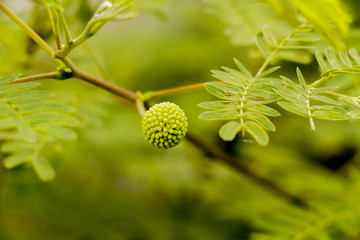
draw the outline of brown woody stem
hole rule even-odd
[[[271,180],[249,168],[249,167],[242,163],[235,157],[227,153],[221,149],[211,144],[206,142],[201,138],[189,131],[185,138],[198,147],[203,150],[208,154],[220,160],[224,163],[231,167],[235,170],[249,177],[249,178],[271,190],[280,196],[299,206],[303,207],[307,207],[307,204],[305,200],[289,192],[275,183]]]
[[[19,78],[10,83],[12,84],[19,83],[21,83],[28,82],[37,80],[48,79],[56,78],[61,74],[58,72],[50,72],[48,73],[44,73],[30,76]]]

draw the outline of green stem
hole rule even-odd
[[[57,47],[57,49],[61,49],[61,42],[60,31],[59,18],[58,13],[55,9],[55,11],[50,7],[52,6],[47,6],[47,9],[50,20],[52,27],[53,35],[54,35]]]
[[[266,58],[264,62],[256,74],[254,78],[256,79],[256,78],[260,76],[260,75],[266,68],[269,64],[270,62],[281,48],[296,34],[299,30],[300,29],[306,25],[304,24],[303,24],[299,26],[289,34],[276,46],[275,47],[267,58]]]
[[[58,10],[58,14],[60,19],[60,24],[61,24],[64,31],[65,36],[67,44],[67,45],[71,44],[73,40],[72,39],[69,28],[67,24],[66,19],[62,10]]]
[[[74,40],[69,42],[62,50],[57,52],[57,56],[61,58],[64,57],[68,56],[71,51],[82,43],[89,38],[89,36],[88,34],[92,26],[91,24],[87,24],[87,25],[81,34]]]
[[[143,94],[142,94],[139,92],[137,92],[137,97],[135,101],[135,104],[138,112],[141,117],[143,117],[146,111],[145,105],[144,102],[144,98]]]
[[[309,85],[309,88],[315,88],[324,83],[328,80],[332,78],[334,75],[332,74],[330,74],[326,76],[321,78],[318,80]]]
[[[171,95],[183,93],[184,92],[196,90],[203,89],[206,83],[198,83],[196,84],[192,84],[184,86],[166,89],[153,91],[149,91],[144,93],[145,99],[146,100],[154,98],[162,97]],[[218,83],[223,83],[225,82],[219,81],[213,81],[211,82]]]
[[[306,99],[308,113],[309,119],[309,123],[312,130],[314,131],[316,130],[314,120],[312,116],[311,108],[310,103],[311,90],[309,89],[308,88]]]
[[[154,91],[150,91],[145,93],[146,98],[149,99],[167,96],[176,94],[188,91],[201,89],[204,88],[204,84],[206,83],[197,83],[199,84],[194,84],[178,87],[160,90]]]
[[[48,72],[50,73],[45,73],[29,76],[21,78],[16,79],[15,81],[11,82],[11,84],[21,83],[33,81],[37,80],[50,79],[54,78],[55,79],[60,77],[61,75],[61,73],[59,72]]]
[[[9,17],[19,26],[27,33],[30,38],[31,38],[43,49],[51,56],[54,56],[54,51],[47,43],[24,22],[15,14],[0,1],[0,10],[2,11]]]

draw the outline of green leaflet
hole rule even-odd
[[[46,125],[39,125],[36,127],[39,131],[44,133],[47,135],[55,137],[61,140],[69,141],[71,140],[75,140],[77,136],[76,133],[68,128],[62,127],[63,126],[50,125],[44,124]]]
[[[304,78],[299,68],[296,69],[298,79],[300,83],[301,88],[304,89],[305,93],[306,92],[310,91],[308,89],[308,87]]]
[[[2,147],[2,151],[7,154],[3,164],[7,168],[12,168],[21,164],[26,163],[32,166],[40,179],[45,181],[53,179],[55,174],[50,164],[45,157],[41,155],[41,151],[49,140],[56,138],[60,140],[72,140],[76,139],[76,133],[65,126],[74,127],[80,124],[79,120],[71,115],[73,108],[67,105],[49,98],[54,94],[41,90],[32,90],[41,84],[34,82],[9,84],[21,75],[15,74],[0,78],[0,138],[3,142]]]
[[[243,89],[245,88],[244,82],[238,79],[241,79],[247,81],[248,81],[248,79],[245,75],[241,74],[237,74],[226,72],[216,70],[212,70],[213,76],[214,77],[232,85],[237,86]]]
[[[267,46],[266,39],[264,38],[264,34],[262,31],[260,32],[256,35],[256,44],[259,49],[264,56],[267,57],[270,55],[271,51]],[[271,46],[271,43],[268,44]]]
[[[276,66],[274,67],[273,67],[263,72],[259,75],[259,78],[263,78],[267,76],[281,68],[281,66]]]
[[[268,26],[266,25],[265,25],[262,30],[264,38],[265,38],[267,43],[272,47],[278,46],[277,45],[277,41],[273,34],[270,30]]]
[[[337,112],[327,111],[317,110],[319,111],[314,111],[312,114],[313,117],[318,119],[327,120],[347,120],[351,118],[352,117],[348,114]]]
[[[330,109],[330,111],[335,111],[337,116],[333,116],[334,120],[344,120],[353,118],[355,119],[359,119],[360,117],[360,102],[359,98],[355,97],[347,96],[344,95],[338,99],[347,109],[345,109],[341,107]],[[329,116],[323,116],[324,114],[321,115],[322,119],[329,118]],[[319,109],[322,110],[324,109]]]
[[[265,105],[259,104],[245,104],[245,105],[244,109],[250,111],[254,111],[260,114],[262,114],[268,116],[276,117],[281,115],[278,111],[272,108]]]
[[[219,133],[220,137],[226,141],[232,141],[236,136],[238,132],[242,129],[253,137],[259,144],[264,145],[268,143],[268,136],[265,130],[272,131],[276,129],[274,125],[267,116],[275,117],[281,115],[278,111],[264,104],[276,101],[280,98],[273,88],[273,82],[279,84],[281,80],[273,78],[267,78],[265,77],[280,68],[276,67],[271,68],[254,78],[250,72],[239,60],[234,59],[236,65],[238,66],[239,70],[223,67],[224,71],[212,71],[215,77],[225,82],[227,84],[217,83],[208,83],[204,85],[208,92],[218,98],[224,99],[220,101],[204,102],[197,105],[209,111],[200,114],[199,118],[205,120],[234,120],[226,123],[220,128]],[[266,38],[272,38],[269,32]]]
[[[24,116],[24,119],[35,125],[42,124],[60,125],[74,127],[78,126],[81,124],[78,119],[69,115],[63,113],[57,112],[46,112],[42,113],[38,113]]]
[[[206,83],[205,86],[206,90],[213,95],[221,99],[230,100],[238,100],[241,98],[237,91],[241,92],[241,89],[233,86],[228,86],[224,84],[212,83]]]
[[[67,105],[53,100],[45,99],[38,99],[35,101],[28,101],[20,104],[19,102],[14,103],[13,105],[18,108],[18,110],[24,114],[28,114],[35,113],[42,111],[59,112],[72,112],[73,110],[74,109]]]
[[[34,160],[33,167],[34,169],[37,174],[42,181],[49,181],[54,179],[55,177],[55,172],[53,168],[50,164],[48,160],[44,157],[43,156],[39,156]]]
[[[235,119],[239,117],[239,113],[238,111],[230,110],[228,111],[211,111],[202,113],[199,117],[200,119],[205,120],[228,120]]]
[[[221,127],[219,131],[219,134],[222,139],[226,141],[232,141],[240,130],[241,130],[241,126],[242,127],[240,123],[235,121],[232,121],[228,122]]]
[[[35,147],[33,143],[31,143],[20,141],[9,141],[2,145],[2,146],[1,150],[5,153],[10,153],[19,151],[24,152],[32,152],[34,148]]]
[[[8,169],[10,169],[22,164],[23,164],[29,161],[29,157],[30,157],[28,153],[18,153],[5,158],[4,163],[4,167]]]
[[[269,140],[269,138],[266,132],[260,125],[255,122],[251,121],[246,121],[244,125],[244,127],[245,131],[249,133],[257,142],[257,143],[261,145],[265,145],[268,144]]]
[[[280,106],[284,109],[288,111],[303,117],[307,117],[309,116],[308,111],[307,109],[299,106],[291,102],[283,102],[282,101],[278,102],[279,107]]]
[[[199,107],[210,110],[215,110],[230,109],[234,109],[234,110],[239,108],[240,106],[238,103],[229,101],[215,101],[211,102],[203,102],[197,105],[199,106]]]
[[[0,122],[0,131],[3,130],[12,129],[16,127],[17,126],[15,122],[15,120],[14,122],[11,118],[7,118],[5,119],[1,119]]]
[[[266,130],[271,131],[275,131],[276,129],[275,125],[271,122],[269,118],[261,114],[250,112],[245,112],[244,115],[245,118],[252,120],[256,122],[262,127]]]
[[[12,93],[26,90],[34,88],[40,85],[40,83],[34,82],[30,82],[26,83],[20,83],[3,86],[0,89],[0,95],[4,95]]]
[[[11,75],[10,75],[0,78],[0,86],[2,86],[6,85],[11,82],[20,77],[23,74],[13,74]]]
[[[31,90],[24,92],[20,92],[9,94],[3,97],[3,99],[8,101],[11,100],[11,101],[18,100],[28,100],[32,98],[38,99],[39,98],[51,97],[55,95],[51,93],[46,91],[38,90]]]
[[[311,97],[311,99],[326,103],[334,105],[339,105],[341,104],[336,101],[326,96],[322,95],[312,94]]]

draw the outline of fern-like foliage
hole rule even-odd
[[[313,27],[309,24],[304,22],[295,29],[291,31],[289,35],[284,38],[280,41],[276,38],[270,29],[265,25],[261,31],[257,33],[255,42],[258,48],[262,54],[265,58],[269,58],[271,61],[282,60],[301,63],[305,64],[309,63],[312,59],[312,53],[308,51],[315,47],[313,43],[319,40],[316,34],[313,33]]]
[[[344,46],[343,38],[347,34],[352,20],[349,14],[343,4],[341,0],[319,0],[315,1],[311,0],[288,0],[289,4],[290,3],[300,11],[311,25],[313,26],[318,33],[322,35],[324,39],[328,41],[331,45],[338,49],[342,49]]]
[[[263,26],[267,23],[277,36],[281,36],[285,32],[291,31],[292,27],[287,24],[287,22],[282,20],[270,7],[266,2],[258,0],[239,1],[229,0],[204,0],[210,7],[209,12],[221,20],[226,24],[225,34],[230,37],[232,44],[239,46],[249,46],[254,45],[254,37],[258,32],[262,30]]]
[[[6,154],[3,162],[5,167],[10,169],[21,164],[27,164],[33,167],[38,176],[44,181],[53,179],[55,175],[53,168],[45,157],[41,155],[41,151],[47,142],[57,139],[64,140],[72,140],[76,138],[75,132],[67,127],[79,126],[80,122],[70,114],[74,110],[69,106],[54,100],[49,99],[53,94],[49,92],[40,90],[33,90],[41,83],[33,82],[9,84],[21,75],[15,74],[0,78],[0,139],[2,152]]]
[[[320,51],[316,51],[316,58],[319,64],[322,73],[322,77],[331,77],[331,75],[340,74],[360,74],[360,56],[356,49],[350,49],[349,51],[343,50],[338,52],[338,56],[332,48],[327,48],[325,51],[326,58],[322,55]]]
[[[265,104],[273,102],[278,100],[278,96],[272,91],[271,84],[275,79],[265,77],[276,70],[280,67],[274,67],[255,77],[251,74],[241,62],[235,59],[235,62],[240,71],[225,67],[222,68],[226,71],[212,71],[214,77],[219,79],[225,83],[206,83],[205,87],[209,93],[222,100],[218,101],[200,103],[199,106],[210,111],[202,113],[199,117],[204,120],[231,120],[222,126],[219,131],[220,137],[226,141],[230,141],[234,139],[238,132],[242,132],[244,137],[246,132],[251,135],[259,144],[264,145],[268,144],[269,138],[266,131],[275,131],[275,127],[268,117],[273,117],[280,116],[279,112]]]
[[[211,13],[223,21],[226,25],[225,33],[229,36],[235,45],[248,46],[253,45],[252,38],[261,30],[263,25],[267,24],[274,30],[276,37],[283,37],[283,32],[289,32],[292,28],[291,23],[295,21],[296,10],[298,10],[323,38],[329,42],[333,46],[340,49],[344,46],[343,39],[347,33],[352,19],[340,0],[298,0],[276,1],[269,0],[265,1],[255,0],[241,0],[237,1],[233,0],[205,0],[211,7],[210,9]]]
[[[308,118],[312,129],[315,130],[314,119],[333,120],[346,120],[351,118],[352,116],[346,109],[341,106],[341,102],[329,97],[331,91],[334,87],[313,88],[307,84],[299,68],[297,70],[298,80],[300,84],[296,84],[294,81],[282,76],[283,82],[281,83],[277,82],[273,82],[275,92],[284,99],[277,103],[284,109],[300,116]]]
[[[328,196],[312,201],[310,208],[306,209],[293,208],[293,207],[280,210],[275,213],[271,216],[264,217],[257,223],[257,227],[262,230],[251,235],[251,240],[332,240],[337,239],[345,240],[358,239],[360,226],[360,209],[358,205],[360,200],[359,183],[359,171],[354,169],[352,171],[356,178],[350,181],[346,180],[346,186],[344,185],[342,191],[336,192],[335,196]]]
[[[360,229],[360,214],[359,209],[352,205],[346,205],[334,208],[323,203],[322,207],[319,203],[316,207],[317,209],[311,212],[293,211],[287,213],[283,213],[269,219],[262,225],[266,229],[267,233],[254,233],[251,238],[251,240],[309,240],[307,239],[320,240],[347,239],[357,239],[358,233],[355,229]]]
[[[346,95],[335,92],[336,87],[316,87],[333,76],[339,74],[360,74],[360,59],[359,55],[355,49],[351,49],[349,52],[345,51],[339,51],[338,57],[330,47],[325,50],[326,59],[319,51],[316,51],[316,56],[322,72],[322,78],[308,86],[300,70],[297,68],[297,74],[300,85],[285,77],[281,77],[283,81],[282,83],[274,82],[274,91],[284,99],[277,103],[284,109],[300,116],[308,118],[312,129],[315,130],[315,127],[313,119],[332,120],[346,120],[354,118],[359,118],[360,103],[359,98]]]
[[[301,45],[300,42],[308,42],[296,37],[299,33],[310,32],[312,27],[304,23],[297,28],[289,33],[283,40],[279,41],[275,38],[271,31],[266,27],[257,35],[256,41],[257,45],[266,58],[265,62],[260,68],[254,77],[239,60],[234,60],[240,71],[224,67],[224,71],[213,71],[214,77],[225,83],[207,83],[205,86],[208,92],[223,100],[214,102],[207,102],[199,104],[200,107],[211,110],[200,115],[200,118],[206,120],[239,120],[237,121],[230,121],[221,127],[219,131],[220,137],[226,141],[230,141],[234,139],[238,132],[242,131],[242,137],[248,132],[260,145],[267,145],[269,138],[266,131],[275,131],[275,127],[268,117],[280,116],[280,113],[265,104],[279,100],[279,93],[273,89],[274,83],[281,87],[281,80],[276,78],[268,78],[269,75],[281,67],[275,67],[265,70],[268,63],[274,60],[282,51],[293,50],[300,51],[307,48],[307,46]]]

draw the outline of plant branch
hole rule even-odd
[[[54,54],[54,51],[45,41],[24,22],[15,14],[0,1],[0,10],[2,11],[9,17],[19,26],[27,33],[30,38],[31,38],[43,49],[51,56],[55,55]]]
[[[27,82],[38,80],[46,79],[59,78],[60,75],[61,77],[61,73],[59,72],[50,72],[48,73],[44,73],[30,76],[19,78],[11,82],[10,84],[22,83]]]
[[[76,39],[72,40],[61,50],[57,52],[57,56],[60,58],[68,56],[71,51],[82,43],[90,37],[89,34],[90,28],[91,30],[92,25],[88,23],[84,30],[83,31]]]
[[[242,163],[235,157],[225,152],[221,149],[213,145],[206,142],[199,137],[188,131],[186,138],[188,140],[196,146],[203,150],[210,155],[220,160],[237,171],[247,176],[256,182],[266,187],[274,192],[280,196],[288,200],[292,203],[299,206],[303,207],[307,207],[307,204],[305,200],[289,192],[275,183],[271,180],[249,168],[249,167]]]
[[[188,91],[201,89],[204,88],[204,84],[206,83],[197,83],[199,84],[194,84],[178,87],[160,90],[146,92],[144,95],[145,95],[147,99],[149,99],[167,96],[176,94]]]
[[[80,69],[73,65],[71,68],[72,68],[73,72],[73,77],[75,77],[90,83],[101,88],[105,89],[105,90],[123,98],[130,101],[135,102],[137,96],[135,93],[111,83],[90,74]]]

